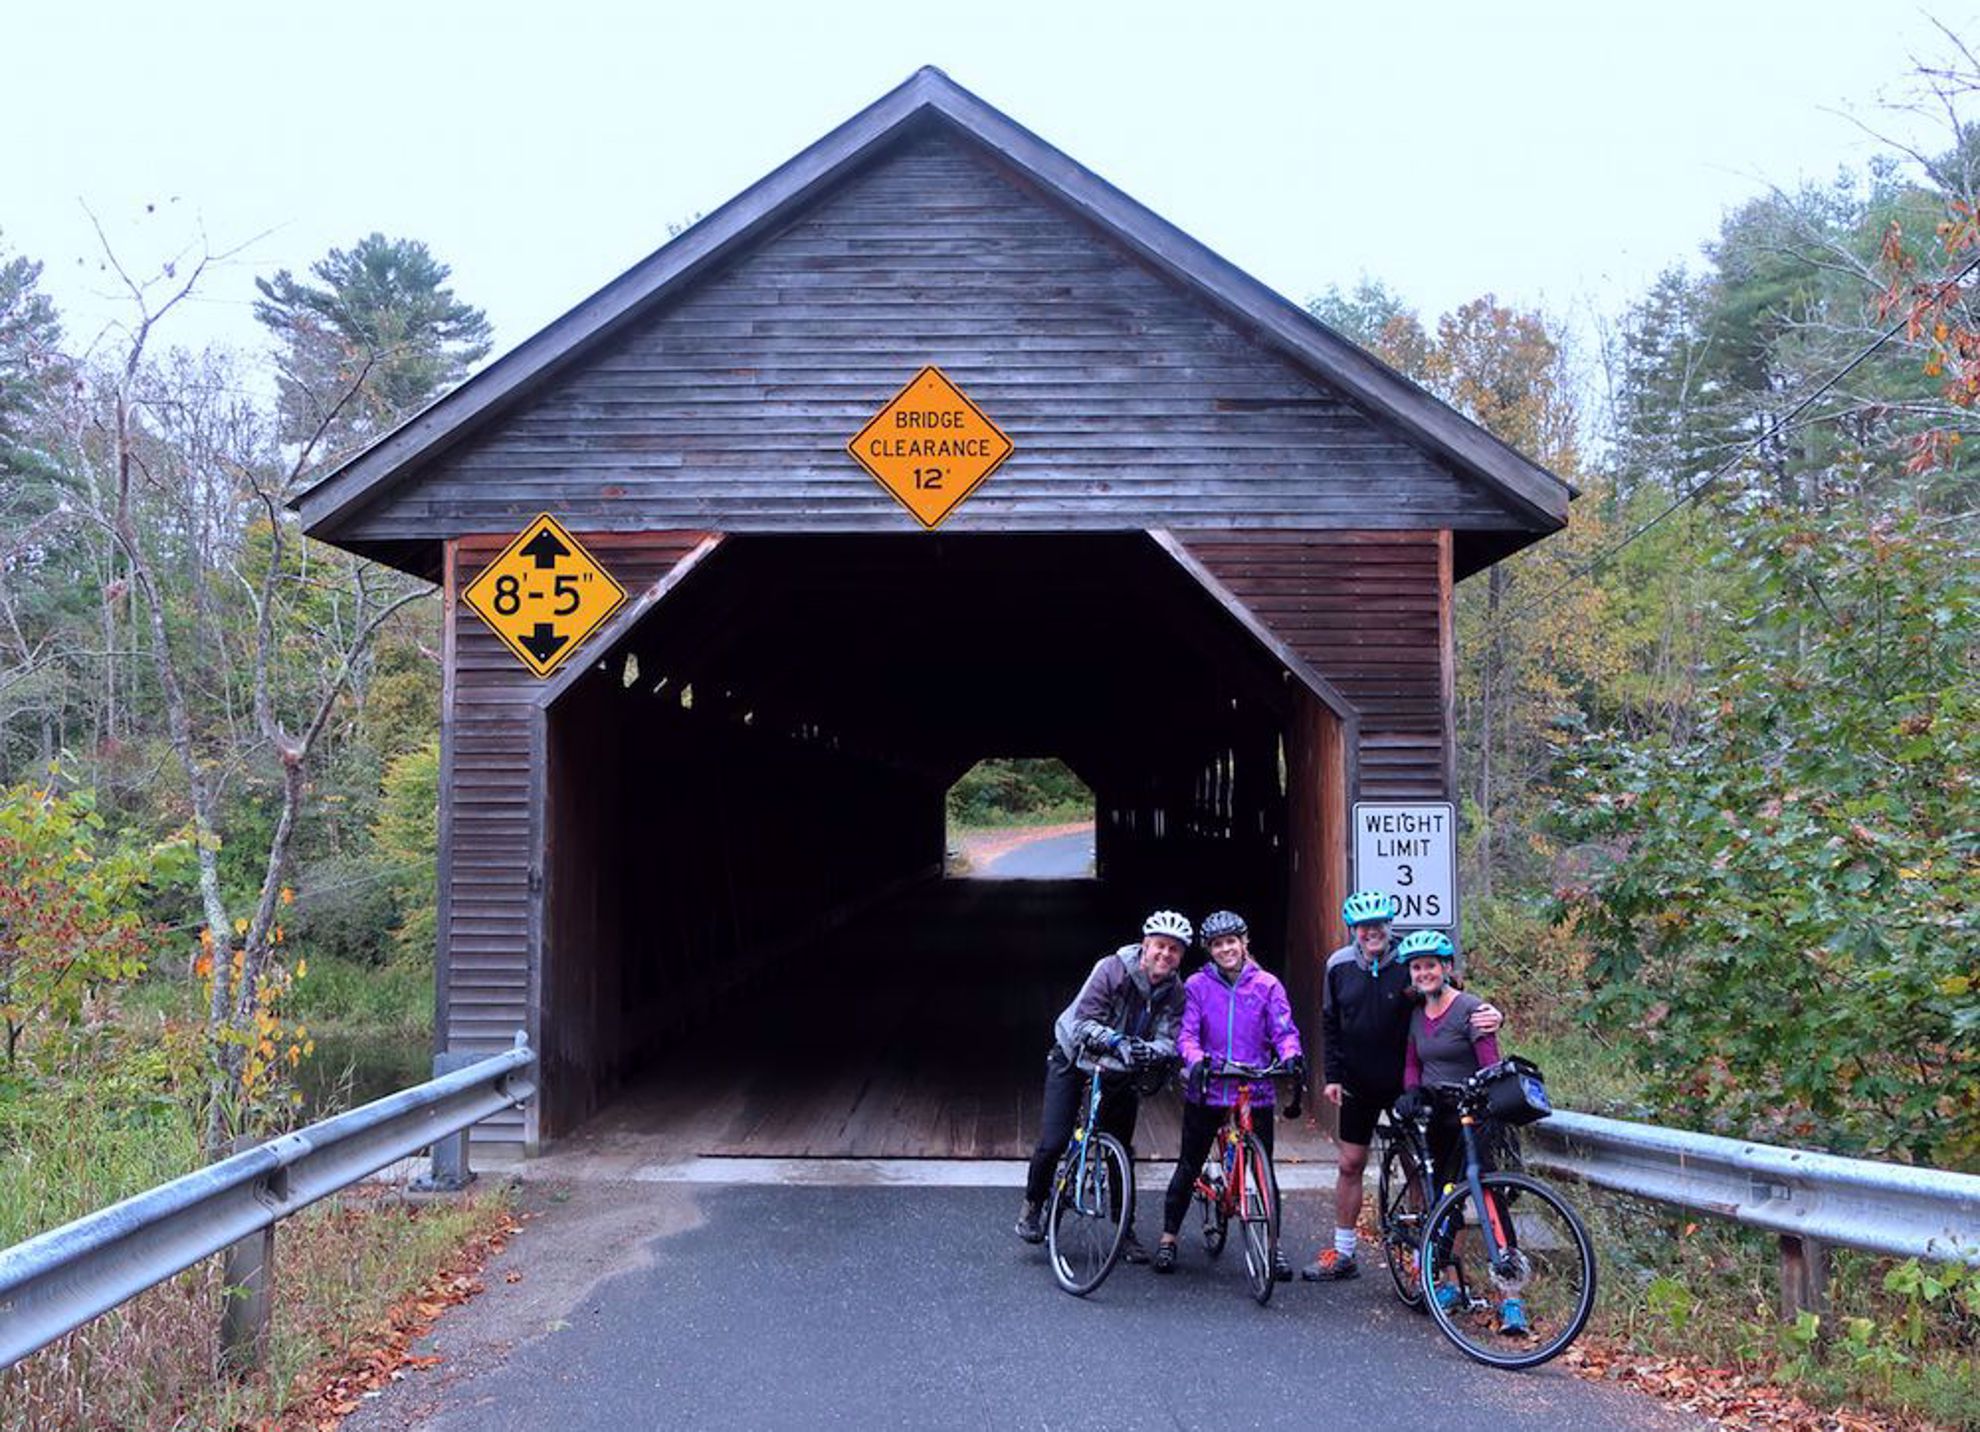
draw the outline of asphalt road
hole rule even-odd
[[[1092,875],[1094,855],[1094,835],[1090,829],[1076,834],[1029,841],[1014,847],[989,863],[983,873],[989,877],[1003,879],[1072,879]]]
[[[1213,1265],[1194,1247],[1176,1276],[1160,1279],[1144,1267],[1123,1267],[1086,1301],[1058,1292],[1038,1251],[1012,1238],[1013,1193],[993,1188],[723,1186],[584,1184],[562,1193],[486,1274],[487,1293],[446,1316],[419,1350],[440,1353],[442,1363],[392,1386],[346,1424],[348,1432],[411,1427],[431,1429],[825,1428],[1398,1428],[1587,1429],[1699,1427],[1638,1395],[1577,1380],[1559,1368],[1507,1375],[1466,1362],[1421,1318],[1396,1305],[1378,1265],[1349,1285],[1281,1285],[1268,1309],[1250,1302],[1234,1252]],[[1312,1246],[1297,1205],[1287,1205],[1301,1253]],[[1154,1229],[1155,1204],[1144,1189],[1142,1215]]]

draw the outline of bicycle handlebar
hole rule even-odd
[[[1233,1078],[1244,1081],[1291,1079],[1294,1072],[1289,1065],[1276,1059],[1271,1065],[1259,1066],[1226,1060],[1206,1061],[1209,1066],[1205,1078]],[[1288,1117],[1297,1121],[1303,1114],[1303,1088],[1295,1082],[1292,1088],[1286,1111]]]
[[[1221,1060],[1209,1061],[1208,1078],[1235,1078],[1254,1081],[1292,1077],[1294,1071],[1287,1064],[1277,1061],[1266,1067]]]
[[[1438,1104],[1454,1108],[1460,1113],[1484,1107],[1489,1097],[1479,1077],[1484,1071],[1480,1070],[1461,1081],[1422,1086],[1422,1091]]]

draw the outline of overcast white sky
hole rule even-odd
[[[14,53],[0,97],[0,248],[38,258],[75,339],[88,340],[115,311],[83,204],[94,210],[133,269],[148,269],[201,225],[216,250],[253,241],[164,335],[170,341],[260,341],[249,315],[253,276],[307,264],[373,230],[425,240],[453,268],[456,291],[489,312],[502,351],[662,244],[668,222],[711,209],[929,62],[1292,299],[1376,275],[1432,316],[1480,293],[1578,318],[1618,309],[1667,263],[1692,257],[1728,207],[1764,189],[1862,164],[1872,147],[1843,112],[1874,119],[1879,95],[1900,86],[1914,56],[1943,52],[1925,11],[1846,0],[1499,0],[1276,4],[1150,3],[695,3],[241,3],[69,0],[15,14],[5,27]],[[1936,10],[1937,17],[1971,34],[1968,11]]]

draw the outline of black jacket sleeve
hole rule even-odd
[[[1345,1068],[1342,1051],[1342,1027],[1336,981],[1338,967],[1332,964],[1330,956],[1329,963],[1323,968],[1322,989],[1322,1048],[1323,1084],[1345,1084]]]

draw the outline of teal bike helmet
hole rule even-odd
[[[1447,964],[1455,964],[1456,950],[1449,938],[1439,931],[1424,929],[1413,931],[1402,939],[1394,958],[1405,965],[1418,956],[1435,956]]]
[[[1344,923],[1351,927],[1371,923],[1388,923],[1400,913],[1400,903],[1385,892],[1370,889],[1354,893],[1345,900],[1342,909]]]

